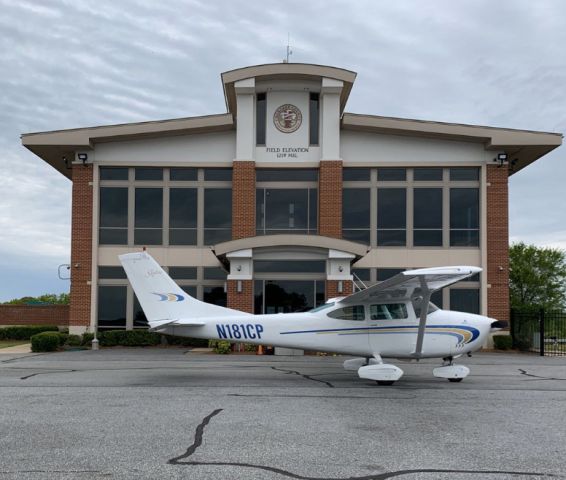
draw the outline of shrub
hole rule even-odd
[[[66,344],[67,346],[76,347],[81,345],[82,341],[82,337],[79,335],[68,335],[67,337]]]
[[[111,330],[107,331],[99,332],[98,337],[101,346],[152,346],[160,344],[160,335],[156,333],[143,330],[133,330],[129,331],[123,330]]]
[[[247,352],[256,352],[258,347],[257,345],[253,344],[244,344],[244,350]]]
[[[168,345],[176,345],[198,347],[208,347],[208,340],[204,339],[200,339],[187,337],[182,337],[167,335],[162,335]]]
[[[231,351],[231,346],[230,342],[226,341],[216,340],[210,340],[209,343],[209,347],[213,349],[214,353],[221,354],[229,354]]]
[[[62,346],[66,344],[68,339],[69,335],[68,333],[63,333],[59,332],[58,334],[59,338],[59,346]]]
[[[82,339],[80,345],[85,346],[90,346],[92,341],[94,338],[94,334],[89,332],[85,332],[84,334],[83,332]]]
[[[512,348],[513,344],[513,340],[511,336],[509,335],[497,335],[493,336],[494,346],[494,347],[499,350],[507,350]]]
[[[32,325],[30,326],[11,326],[13,327],[0,328],[0,340],[28,340],[34,335],[44,332],[58,332],[58,326],[48,326]]]
[[[39,333],[31,337],[31,348],[32,352],[45,352],[56,351],[60,344],[60,333],[48,331],[46,332]]]

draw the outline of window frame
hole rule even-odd
[[[163,171],[163,180],[135,180],[135,166],[126,167],[128,171],[128,180],[98,180],[98,240],[100,240],[100,230],[105,227],[100,227],[100,192],[102,188],[126,188],[128,201],[127,218],[127,243],[97,243],[102,246],[108,245],[133,247],[145,245],[135,243],[135,188],[162,188],[162,229],[161,242],[157,246],[169,246],[198,247],[202,248],[208,246],[204,241],[204,190],[209,189],[228,189],[232,192],[232,181],[224,180],[205,180],[205,170],[217,168],[223,170],[232,169],[232,166],[223,166],[210,167],[185,167],[191,169],[195,169],[197,173],[196,180],[170,180],[170,171],[181,167],[160,167]],[[195,244],[170,244],[170,189],[192,188],[197,190],[197,223],[196,228],[197,238]],[[100,165],[98,169],[109,168],[115,168],[112,166]],[[231,219],[232,211],[230,206],[229,213]],[[230,231],[232,227],[232,218],[230,224]],[[233,237],[230,233],[228,241]]]
[[[343,167],[343,177],[349,175],[344,175],[344,169],[354,172],[350,178],[355,178],[355,170],[359,168],[363,170],[369,168],[370,178],[366,180],[343,180],[342,185],[344,189],[370,188],[370,247],[375,248],[398,248],[419,250],[426,249],[477,249],[481,248],[483,202],[485,201],[482,191],[482,183],[485,179],[482,174],[482,165],[467,165],[463,167],[449,166],[433,167],[442,169],[442,180],[414,180],[414,170],[424,167],[414,166],[406,167],[406,181],[390,180],[378,181],[378,167]],[[478,189],[479,195],[478,207],[479,211],[479,229],[478,234],[479,244],[474,246],[450,246],[450,192],[451,188],[473,188]],[[406,241],[404,246],[386,246],[377,244],[377,225],[378,193],[379,188],[406,188]],[[437,246],[415,246],[414,237],[414,190],[418,188],[437,188],[442,189],[442,244]],[[479,180],[450,180],[450,171],[455,168],[462,168],[477,169]],[[342,224],[341,229],[343,233],[349,229]]]

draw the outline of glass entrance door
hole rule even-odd
[[[260,314],[288,313],[306,311],[324,303],[325,299],[325,282],[322,280],[256,280],[254,283],[254,290],[255,302],[254,313]]]

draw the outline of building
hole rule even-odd
[[[353,114],[343,111],[357,74],[340,68],[306,64],[285,63],[253,66],[225,72],[221,76],[228,113],[199,117],[25,134],[22,144],[73,181],[70,331],[76,333],[95,328],[144,328],[145,319],[116,255],[146,247],[189,293],[201,299],[250,312],[285,312],[313,307],[329,298],[353,292],[353,273],[365,284],[383,280],[403,269],[444,265],[477,265],[484,269],[481,275],[434,295],[433,301],[446,308],[480,312],[502,320],[508,319],[508,177],[562,144],[560,134]]]

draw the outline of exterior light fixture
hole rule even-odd
[[[343,266],[340,265],[338,268],[339,272],[341,272],[342,273],[344,269]]]
[[[498,156],[494,159],[494,162],[498,163],[498,167],[500,167],[508,163],[508,157],[507,153],[503,152],[496,155]]]

